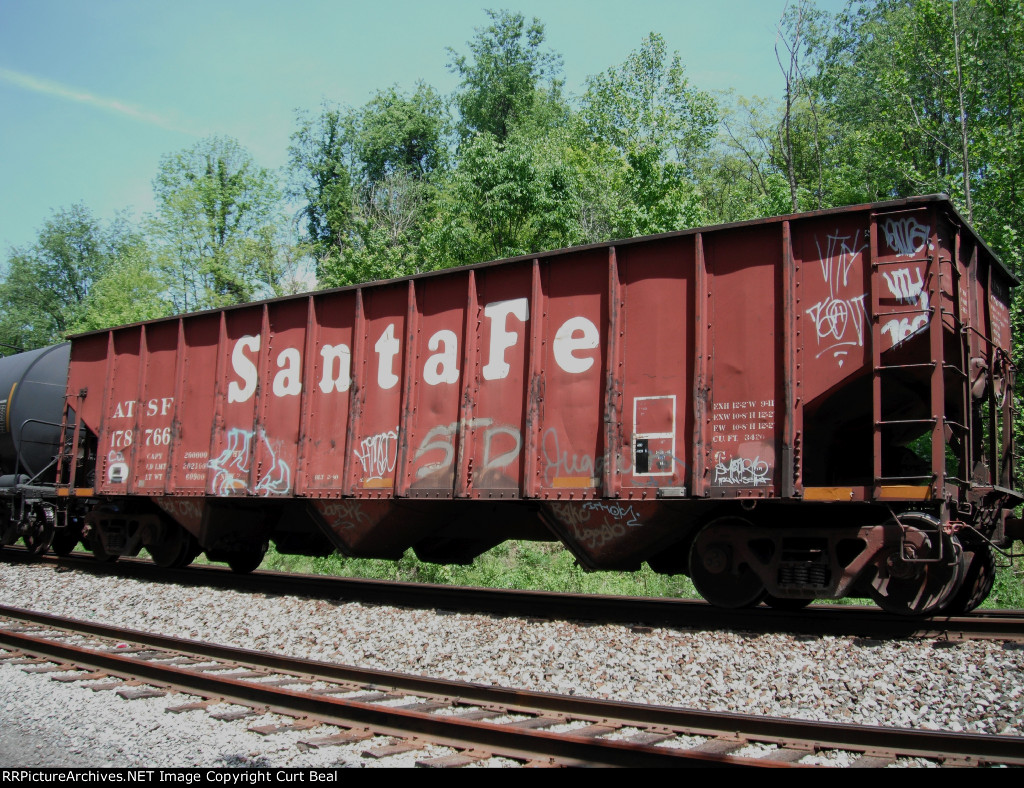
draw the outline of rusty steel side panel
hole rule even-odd
[[[850,216],[829,217],[800,223],[794,230],[792,244],[800,291],[796,319],[802,342],[800,386],[806,401],[814,400],[869,364],[871,334],[869,265],[864,265],[869,243],[869,229],[864,213]]]
[[[137,443],[136,429],[139,403],[140,371],[146,368],[140,363],[144,350],[142,330],[112,331],[108,337],[108,363],[106,373],[107,385],[103,393],[104,405],[100,430],[101,440],[99,448],[97,475],[97,491],[110,494],[127,494],[132,483],[145,476],[133,464]]]
[[[679,239],[638,249],[624,248],[616,252],[624,303],[620,325],[623,362],[618,376],[621,393],[621,436],[615,452],[615,470],[621,477],[621,497],[631,499],[653,497],[659,488],[676,488],[681,495],[690,484],[694,450],[693,431],[694,318],[693,314],[695,249],[691,239]]]
[[[307,328],[307,303],[301,299],[268,304],[262,331],[267,340],[266,352],[261,355],[260,379],[271,383],[260,386],[253,440],[258,439],[253,450],[254,462],[248,487],[257,491],[266,491],[268,496],[289,496],[294,494],[299,445],[303,384],[305,374],[303,353]]]
[[[221,319],[217,313],[179,321],[178,336],[178,357],[172,380],[164,380],[164,391],[175,397],[175,406],[165,493],[178,496],[200,496],[205,493],[212,431],[218,399],[217,394],[218,372],[221,367],[219,338]],[[170,366],[156,372],[165,376],[173,372]]]
[[[83,336],[75,339],[72,344],[66,398],[68,406],[75,410],[82,422],[95,432],[102,423],[103,415],[104,394],[108,364],[108,334],[104,332]]]
[[[416,294],[418,307],[417,323],[410,344],[414,351],[410,356],[411,366],[404,380],[409,389],[403,420],[407,427],[401,443],[403,455],[402,493],[410,497],[423,498],[451,498],[455,488],[457,450],[460,419],[460,384],[464,362],[463,350],[466,345],[466,323],[469,276],[464,273],[450,280],[432,279],[419,281]],[[493,425],[483,424],[484,428],[493,440]]]
[[[271,383],[259,377],[260,368],[265,368],[269,342],[264,334],[266,305],[259,305],[252,308],[222,313],[218,335],[218,366],[215,380],[217,385],[214,413],[207,465],[206,494],[214,496],[241,496],[258,492],[252,485],[254,448],[268,436],[255,433],[256,404]],[[266,495],[271,490],[262,490]]]
[[[381,498],[394,496],[397,474],[397,463],[401,414],[403,365],[405,348],[409,286],[403,282],[381,287],[364,289],[357,329],[361,352],[353,358],[354,377],[357,385],[356,401],[352,413],[353,424],[351,452],[346,458],[348,470],[345,482],[356,497]]]
[[[301,461],[297,474],[296,492],[313,497],[330,496],[343,486],[347,458],[352,454],[346,442],[351,418],[350,412],[355,392],[352,379],[354,339],[357,310],[357,291],[331,293],[306,299],[308,333],[304,341],[306,374],[303,383],[303,410]]]
[[[178,325],[176,321],[152,326],[140,333],[143,367],[140,379],[138,400],[134,406],[137,411],[134,432],[135,454],[133,460],[134,473],[129,476],[129,493],[146,495],[153,490],[163,491],[167,480],[168,456],[172,439],[172,421],[174,413],[174,391],[166,388],[167,377],[153,374],[156,369],[174,370],[176,364],[178,347]]]
[[[533,266],[529,261],[506,266],[483,269],[476,274],[469,323],[475,340],[464,370],[463,404],[459,436],[460,441],[455,493],[458,497],[487,498],[520,498],[523,476],[522,433],[527,404],[529,321],[542,319],[531,310]]]
[[[710,356],[712,445],[710,492],[713,497],[774,497],[780,486],[780,436],[783,375],[783,337],[781,331],[782,241],[779,225],[751,227],[740,233],[704,235],[704,256],[707,268],[707,290],[710,294]]]
[[[595,251],[570,256],[561,264],[539,265],[541,301],[534,318],[540,325],[540,380],[531,393],[541,413],[537,423],[536,490],[539,497],[552,498],[565,497],[574,490],[577,496],[598,497],[603,480],[604,442],[602,403],[605,391],[606,374],[603,349],[607,347],[607,318],[608,306],[607,253]]]
[[[987,330],[986,335],[991,337],[994,344],[1008,354],[1012,354],[1012,347],[1010,313],[1010,297],[1009,285],[1005,277],[1001,276],[1001,272],[994,271],[995,266],[991,262],[982,269],[989,276],[988,299],[980,305],[979,309],[987,316]]]

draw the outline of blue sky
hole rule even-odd
[[[586,77],[621,63],[652,29],[663,35],[671,51],[679,51],[692,84],[708,91],[734,90],[741,95],[779,95],[782,81],[774,53],[776,27],[786,0],[559,0],[482,3],[459,0],[362,0],[21,0],[0,0],[0,260],[6,260],[10,247],[30,245],[52,211],[81,201],[104,221],[123,209],[138,216],[152,209],[151,183],[162,156],[186,148],[213,133],[237,138],[263,167],[283,167],[297,109],[316,110],[323,101],[358,106],[392,83],[409,90],[420,78],[447,95],[456,88],[447,46],[464,53],[475,28],[487,24],[484,8],[509,9],[544,22],[549,47],[563,56],[567,91],[580,92]],[[819,7],[837,12],[845,0],[818,0]]]

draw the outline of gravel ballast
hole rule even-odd
[[[1024,736],[1024,646],[999,642],[867,641],[850,637],[814,637],[603,625],[566,621],[541,622],[485,615],[460,614],[147,583],[44,566],[0,563],[0,598],[3,604],[156,633],[371,668],[526,689],[642,703],[860,724]],[[56,686],[44,675],[28,675],[14,666],[0,664],[0,765],[187,766],[256,766],[411,765],[418,759],[451,752],[443,748],[373,761],[359,755],[370,746],[382,746],[388,739],[302,753],[294,744],[316,731],[259,736],[245,730],[254,720],[228,724],[210,719],[205,712],[164,713],[182,697],[126,701],[109,692],[96,693],[77,685]]]

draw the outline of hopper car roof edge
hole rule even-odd
[[[967,229],[980,246],[1008,277],[1013,285],[1019,285],[1020,281],[979,235],[954,205],[948,195],[939,193],[872,203],[866,203],[710,225],[575,246],[423,272],[393,279],[375,280],[340,287],[309,291],[193,312],[174,315],[67,335],[69,339],[105,333],[116,329],[134,327],[200,315],[223,312],[298,298],[390,284],[433,277],[459,271],[476,270],[517,262],[558,257],[568,254],[612,247],[618,248],[669,239],[780,223],[785,221],[802,220],[845,214],[866,210],[881,210],[943,202],[960,225]]]

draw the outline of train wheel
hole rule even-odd
[[[715,606],[734,609],[754,606],[760,602],[765,593],[765,588],[757,574],[745,563],[735,558],[735,548],[728,533],[731,528],[750,525],[742,518],[726,517],[710,522],[702,528],[694,540],[690,553],[690,575],[698,592],[709,602]]]
[[[93,554],[95,559],[100,562],[111,563],[117,561],[120,556],[116,554],[112,554],[107,552],[103,545],[98,533],[94,529],[90,534],[83,539],[85,545]]]
[[[989,595],[994,585],[996,565],[994,553],[988,544],[972,545],[964,551],[966,567],[965,577],[961,586],[942,612],[949,615],[963,615],[977,608]]]
[[[28,532],[23,535],[23,541],[29,552],[34,555],[44,555],[49,548],[53,540],[55,531],[54,522],[54,514],[51,507],[43,505],[37,505],[29,516],[29,525]]]
[[[226,562],[233,572],[240,574],[247,574],[252,572],[261,564],[269,545],[265,542],[263,545],[253,550],[240,550],[231,552],[226,558]]]
[[[773,609],[783,611],[796,611],[801,610],[808,606],[814,600],[810,598],[790,598],[786,597],[780,598],[766,593],[763,600],[764,604]]]
[[[921,540],[919,549],[909,543],[882,551],[876,560],[876,574],[870,585],[871,596],[877,605],[891,614],[924,616],[938,613],[959,590],[964,579],[965,565],[963,549],[958,539],[942,532],[937,521],[924,515],[904,515],[901,520],[904,525],[916,530]],[[906,550],[906,559],[900,551]]]
[[[67,556],[78,546],[81,536],[81,530],[79,526],[71,525],[56,530],[53,540],[52,548],[56,555],[63,557]]]
[[[191,537],[189,541],[190,543],[189,551],[178,566],[178,568],[183,568],[191,565],[196,558],[203,552],[202,548],[194,537]]]
[[[163,568],[181,568],[191,563],[198,554],[199,550],[194,537],[187,531],[175,523],[168,523],[165,528],[165,538],[158,543],[145,545],[154,563]]]

